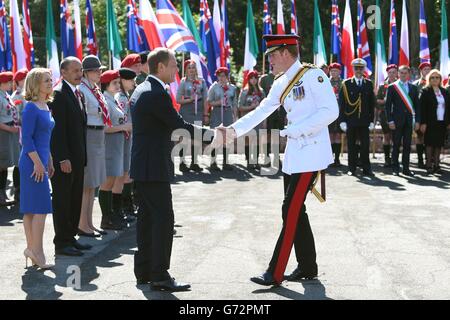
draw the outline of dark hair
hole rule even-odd
[[[248,90],[248,95],[253,95],[256,91],[257,95],[261,95],[262,93],[262,89],[258,81],[255,85],[251,85],[250,83],[250,79],[255,78],[253,77],[249,79],[247,80],[249,80],[245,86],[245,87],[243,88]]]
[[[74,62],[77,62],[81,64],[81,61],[76,57],[70,56],[63,59],[60,64],[60,69],[63,70],[67,70],[70,64]]]
[[[158,67],[159,63],[163,63],[166,67],[167,66],[171,55],[173,55],[172,51],[166,48],[156,48],[155,50],[151,51],[149,55],[148,54],[148,59],[147,61],[149,66],[149,70],[150,74],[156,74],[158,71]]]
[[[103,94],[107,89],[110,84],[110,82],[106,83],[101,83],[101,90]]]

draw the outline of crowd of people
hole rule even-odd
[[[0,206],[18,205],[23,218],[27,244],[24,256],[41,268],[52,268],[46,261],[42,242],[46,215],[53,213],[55,253],[59,255],[80,256],[92,247],[79,242],[77,237],[101,237],[111,230],[122,230],[135,220],[137,213],[130,170],[132,140],[131,95],[136,86],[144,82],[149,74],[148,52],[127,55],[119,70],[105,70],[97,56],[88,55],[81,61],[74,57],[66,57],[61,63],[61,81],[53,85],[50,70],[41,68],[0,73]],[[411,82],[411,69],[407,66],[388,65],[388,78],[375,95],[373,82],[365,76],[366,61],[356,58],[353,62],[354,77],[341,80],[341,66],[337,63],[320,67],[330,78],[340,109],[339,118],[328,127],[335,160],[332,166],[339,167],[344,133],[347,137],[348,153],[348,175],[355,175],[358,166],[362,166],[364,175],[373,176],[369,157],[370,135],[377,123],[381,124],[386,167],[391,167],[394,175],[400,175],[399,151],[402,146],[402,174],[409,176],[415,175],[410,169],[410,153],[413,135],[415,136],[418,165],[430,174],[442,174],[440,163],[441,153],[450,128],[450,89],[443,87],[443,76],[427,62],[420,65],[421,77],[416,82]],[[218,80],[208,88],[204,79],[198,77],[196,62],[187,59],[184,63],[184,72],[175,99],[180,106],[179,114],[187,122],[211,127],[229,126],[239,118],[257,108],[270,90],[276,76],[271,73],[260,76],[255,70],[247,74],[244,87],[240,90],[230,80],[230,71],[222,66],[214,72]],[[271,129],[283,129],[286,124],[286,111],[281,107],[255,128],[259,130],[266,129],[268,134],[258,135],[256,158],[249,140],[245,145],[245,154],[248,169],[252,171],[271,166]],[[179,168],[180,172],[203,171],[198,162],[199,146],[192,141],[188,147],[181,150]],[[92,218],[94,201],[97,196],[103,217],[100,226],[95,226]],[[10,167],[14,167],[12,176],[14,200],[10,200],[6,193],[8,173]],[[223,170],[233,170],[228,158],[230,152],[225,144],[223,148]],[[211,155],[210,171],[220,171],[215,150]],[[191,163],[188,167],[186,150],[190,150]],[[263,162],[256,160],[261,153]]]

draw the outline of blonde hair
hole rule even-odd
[[[430,81],[430,77],[435,74],[439,75],[439,76],[441,80],[441,82],[439,86],[443,86],[442,85],[443,78],[441,73],[438,69],[434,69],[430,71],[426,78],[426,87],[431,87]]]
[[[40,86],[42,82],[44,74],[52,75],[50,70],[45,68],[34,68],[28,73],[26,77],[24,86],[25,90],[25,94],[24,96],[25,100],[30,101],[37,101],[39,98]],[[46,102],[51,102],[53,99],[52,95],[49,95],[46,100]]]

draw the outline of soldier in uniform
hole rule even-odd
[[[17,168],[20,154],[19,135],[20,134],[19,117],[18,112],[8,92],[11,91],[13,83],[13,72],[2,72],[0,75],[0,206],[4,206],[13,204],[7,196],[6,192],[8,168],[14,166]],[[15,187],[19,185],[18,173],[16,179],[13,178]]]
[[[267,270],[262,276],[250,278],[252,282],[262,285],[271,285],[280,284],[284,278],[284,272],[294,243],[298,266],[292,274],[286,277],[287,280],[311,279],[317,276],[318,272],[314,239],[306,212],[304,201],[319,171],[327,168],[329,164],[333,163],[333,158],[328,129],[328,125],[334,121],[339,115],[338,105],[329,80],[325,73],[317,67],[300,63],[298,57],[298,35],[266,35],[267,45],[267,53],[274,72],[277,76],[267,98],[262,101],[260,106],[227,128],[220,128],[228,142],[245,134],[265,119],[281,105],[287,110],[288,127],[279,133],[287,138],[287,143],[283,168],[285,192],[282,210],[283,214],[283,227]]]
[[[366,66],[366,62],[360,58],[352,60],[352,65],[355,76],[344,81],[339,96],[340,114],[339,123],[342,130],[347,133],[348,149],[348,164],[349,168],[348,175],[352,176],[356,174],[357,160],[356,140],[359,139],[360,143],[360,154],[363,170],[363,175],[371,177],[374,176],[371,167],[369,156],[370,137],[369,133],[374,127],[374,112],[375,98],[372,81],[364,77],[364,73]]]
[[[431,64],[428,62],[422,62],[419,66],[420,74],[421,72],[421,77],[412,83],[418,88],[419,100],[423,89],[426,85],[427,82],[426,79],[431,70]],[[426,168],[424,161],[424,152],[426,156],[426,148],[424,142],[424,135],[420,129],[416,133],[416,150],[418,158],[418,167],[422,169]]]
[[[229,70],[225,67],[221,67],[216,70],[216,76],[218,80],[211,86],[208,92],[208,102],[212,108],[210,118],[210,128],[213,129],[221,125],[227,126],[234,122],[237,118],[238,102],[238,97],[237,88],[229,82]],[[223,148],[223,170],[232,170],[232,168],[228,162],[228,152],[226,147]],[[212,159],[210,169],[216,171],[221,170],[217,167],[215,150],[213,150]]]
[[[132,137],[131,133],[125,135],[124,148],[124,165],[123,188],[122,195],[123,213],[127,216],[136,216],[136,212],[134,206],[134,194],[132,191],[132,186],[133,182],[129,176],[129,173],[131,161],[131,153]],[[132,70],[128,68],[120,68],[119,71],[121,91],[117,93],[115,98],[118,102],[120,108],[124,110],[125,117],[124,118],[124,123],[131,123],[130,92],[134,91],[136,85],[135,81],[136,73]]]
[[[341,148],[341,144],[342,132],[340,128],[337,120],[329,125],[330,138],[332,145],[332,150],[335,156],[334,162],[331,166],[340,167],[341,165],[340,160],[339,160]],[[342,80],[340,75],[341,73],[341,65],[338,63],[333,63],[329,65],[330,77],[330,82],[333,88],[337,101],[338,101],[340,89],[342,84]]]
[[[383,133],[383,147],[385,158],[385,162],[384,167],[391,167],[392,163],[391,156],[391,150],[392,140],[391,131],[388,124],[385,110],[385,106],[387,90],[388,86],[396,81],[398,77],[398,67],[394,64],[390,64],[386,69],[389,78],[385,81],[383,86],[380,86],[377,95],[377,112],[376,116],[381,125]]]

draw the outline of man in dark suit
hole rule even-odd
[[[359,139],[361,145],[360,152],[360,157],[363,169],[363,175],[372,177],[374,175],[372,171],[369,156],[369,152],[370,140],[369,131],[374,129],[374,116],[375,98],[372,81],[364,77],[364,73],[366,66],[366,62],[360,58],[352,60],[354,75],[355,76],[344,81],[339,94],[340,115],[338,120],[340,124],[340,128],[347,133],[348,147],[348,164],[349,168],[348,175],[355,175],[357,164],[357,153],[356,140]]]
[[[390,85],[388,88],[386,100],[386,113],[390,129],[393,131],[393,151],[392,155],[393,165],[393,174],[399,176],[399,154],[400,146],[403,140],[402,164],[403,174],[407,176],[414,176],[414,172],[409,169],[413,125],[416,131],[419,130],[420,120],[418,90],[416,86],[408,82],[410,75],[410,68],[404,65],[399,68],[399,80]]]
[[[80,60],[74,57],[67,57],[61,63],[62,81],[55,89],[53,101],[49,104],[55,123],[51,139],[51,150],[54,162],[55,172],[51,180],[52,186],[53,215],[55,234],[54,242],[56,255],[79,256],[83,255],[82,250],[89,250],[91,245],[83,245],[76,241],[75,237],[77,233],[81,210],[84,169],[86,165],[86,112],[82,97],[79,92],[77,87],[80,83],[82,75],[82,66]]]
[[[131,110],[133,130],[133,138],[130,176],[135,181],[139,206],[139,210],[137,222],[137,238],[138,250],[135,254],[134,271],[138,284],[150,283],[153,290],[182,291],[189,290],[190,285],[176,282],[169,274],[170,262],[173,238],[174,216],[170,183],[174,176],[174,166],[171,154],[174,144],[171,138],[173,131],[177,129],[184,129],[191,137],[195,136],[193,131],[202,136],[208,132],[212,138],[212,131],[186,123],[174,108],[169,94],[166,90],[166,84],[173,82],[178,71],[175,55],[169,49],[159,48],[149,53],[148,60],[150,74],[145,81],[136,88],[131,98]]]

